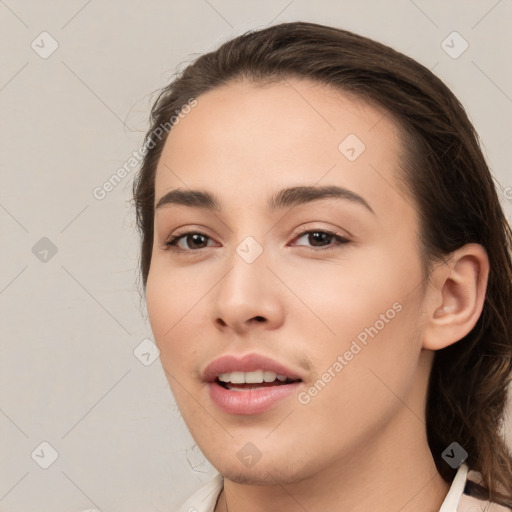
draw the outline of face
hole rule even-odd
[[[422,311],[426,297],[418,244],[418,215],[412,201],[399,186],[397,176],[402,159],[402,148],[396,124],[381,111],[324,85],[296,79],[265,86],[234,82],[197,97],[197,103],[170,132],[157,168],[155,187],[155,225],[152,259],[147,284],[147,302],[150,321],[166,375],[186,425],[203,453],[223,475],[238,482],[265,483],[297,481],[333,468],[339,461],[369,448],[390,421],[400,413],[401,398],[420,412],[423,397],[416,393],[419,379],[427,375],[418,370],[421,351]],[[205,201],[184,203],[166,194],[177,189],[205,191],[215,197],[218,209]],[[233,365],[209,366],[223,355],[235,356]],[[304,194],[304,188],[278,195],[283,189],[312,186],[317,193]],[[221,384],[216,379],[219,373],[232,384]],[[319,190],[331,190],[331,195],[319,196]],[[240,378],[257,383],[236,384]],[[271,371],[288,377],[282,382]]]

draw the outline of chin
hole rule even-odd
[[[303,467],[299,468],[293,468],[288,460],[280,462],[275,461],[264,463],[262,459],[252,467],[240,468],[240,463],[235,466],[226,462],[214,466],[224,478],[236,483],[240,484],[262,486],[267,486],[289,484],[295,484],[311,476],[311,470]]]

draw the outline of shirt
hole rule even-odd
[[[481,483],[481,478],[479,473],[468,468],[467,464],[463,463],[458,469],[447,494],[438,512],[511,512],[512,509],[495,503],[478,499],[470,494],[471,493],[470,486],[466,482],[471,481],[477,483]],[[221,474],[217,474],[213,479],[201,488],[179,508],[178,512],[214,512],[215,506],[219,496],[223,488],[223,478]]]

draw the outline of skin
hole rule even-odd
[[[156,201],[172,188],[207,190],[220,196],[223,213],[180,205],[168,205],[155,212],[155,239],[147,286],[148,313],[164,370],[186,425],[203,453],[226,480],[215,512],[323,511],[327,510],[424,512],[438,510],[450,487],[437,472],[427,441],[424,412],[426,392],[434,351],[459,341],[475,325],[483,307],[489,262],[482,246],[468,244],[434,267],[428,281],[423,273],[418,242],[419,224],[415,203],[397,180],[403,149],[396,123],[380,110],[329,87],[304,80],[291,79],[270,85],[234,82],[199,96],[197,105],[170,132],[157,168],[155,187]],[[263,353],[300,372],[304,379],[299,391],[308,390],[351,344],[358,334],[371,326],[397,302],[403,307],[307,405],[299,402],[295,393],[265,413],[248,416],[226,414],[211,401],[200,373],[221,354]],[[375,213],[349,200],[325,199],[270,213],[264,209],[269,196],[285,187],[303,185],[338,185],[363,196]],[[364,142],[366,150],[351,163],[337,147],[351,132]],[[195,230],[208,234],[206,239],[181,238],[182,253],[166,252],[162,246],[170,235]],[[249,265],[235,249],[247,236],[251,235],[264,251]],[[339,246],[333,238],[319,239],[297,234],[297,228],[333,230],[350,240]],[[261,453],[261,459],[249,468],[236,455],[250,441]]]

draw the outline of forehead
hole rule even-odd
[[[265,85],[247,82],[232,82],[199,96],[197,102],[171,131],[166,141],[157,169],[155,185],[155,201],[173,187],[210,189],[228,201],[236,201],[245,196],[247,205],[257,199],[263,204],[270,192],[292,185],[340,185],[366,197],[375,204],[390,202],[404,209],[405,194],[395,176],[403,159],[403,149],[398,126],[384,110],[371,105],[355,96],[343,93],[327,85],[301,79],[288,79],[280,82]]]

